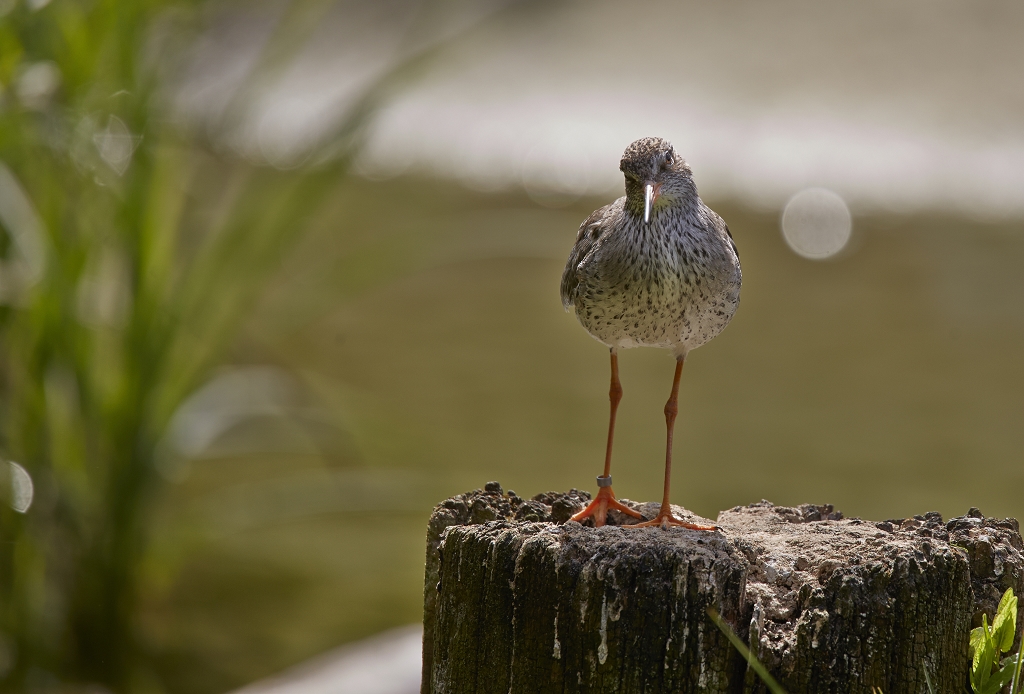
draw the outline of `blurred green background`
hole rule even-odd
[[[996,113],[981,124],[938,75],[915,99],[957,102],[942,118],[971,126],[879,130],[882,142],[920,137],[906,151],[869,150],[867,175],[825,139],[782,155],[778,176],[742,177],[765,162],[763,152],[714,160],[716,135],[673,126],[625,102],[596,117],[562,107],[536,107],[536,120],[502,138],[507,103],[528,112],[540,97],[482,68],[469,75],[459,66],[520,52],[529,75],[528,35],[543,55],[570,20],[611,42],[618,11],[577,5],[309,2],[245,4],[10,0],[0,4],[0,398],[0,454],[6,459],[0,510],[0,681],[6,691],[224,692],[319,653],[420,617],[425,523],[435,502],[495,479],[526,497],[548,489],[591,488],[602,461],[607,412],[607,352],[560,308],[557,283],[580,220],[615,196],[617,154],[641,128],[661,127],[691,161],[705,200],[727,220],[739,248],[745,276],[740,310],[727,331],[688,359],[681,390],[673,500],[703,515],[766,498],[780,504],[832,503],[849,515],[881,519],[937,510],[949,518],[977,505],[988,515],[1021,516],[1024,463],[1024,201],[1020,197],[1022,127],[1013,64],[1001,66],[1004,82],[963,87],[991,91]],[[623,388],[614,467],[618,495],[640,500],[659,499],[663,469],[663,408],[674,366],[667,352],[634,349],[621,355]],[[814,262],[794,254],[780,233],[780,212],[789,195],[812,184],[833,186],[851,201],[854,236],[836,257]],[[871,124],[901,85],[893,77],[861,83],[855,67],[835,57],[801,72],[790,55],[789,73],[820,98],[807,114],[839,107],[821,74],[845,75],[863,109],[848,122]],[[734,66],[744,90],[763,47],[748,26],[764,19],[744,3],[724,3],[746,18],[683,7],[725,45],[741,39],[752,47]],[[563,51],[564,66],[580,78],[564,85],[548,75],[548,95],[622,83],[607,62]],[[512,172],[497,141],[532,138],[564,154]],[[908,83],[959,14],[917,31],[902,65]],[[842,18],[780,2],[778,24],[839,32]],[[985,37],[985,29],[1020,19],[1007,3],[985,4],[962,35]],[[402,117],[432,104],[470,110],[461,124]],[[963,154],[957,179],[918,175],[951,153]],[[469,97],[483,83],[497,83],[489,110]],[[818,41],[806,52],[855,56],[857,47],[825,48]],[[840,144],[874,139],[838,128],[830,137]],[[675,84],[671,72],[646,82],[655,95]],[[594,118],[628,123],[595,135]],[[324,69],[304,78],[293,66],[312,63]],[[564,120],[543,132],[545,108]],[[696,79],[727,81],[724,67]],[[560,140],[575,118],[588,126]]]

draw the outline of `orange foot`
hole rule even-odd
[[[667,530],[671,526],[681,527],[694,530],[709,531],[714,531],[718,528],[713,525],[703,525],[690,523],[679,519],[673,516],[670,509],[666,506],[662,506],[658,514],[654,519],[637,524],[627,525],[622,527],[634,528],[651,527],[661,526],[663,530]]]
[[[583,510],[573,516],[570,520],[580,522],[590,516],[594,517],[595,527],[602,527],[606,522],[606,514],[609,509],[617,510],[635,518],[643,518],[641,514],[617,501],[610,485],[600,487],[597,495],[591,503]]]

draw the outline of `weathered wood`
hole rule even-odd
[[[748,638],[756,655],[791,692],[870,692],[873,686],[888,692],[927,692],[925,670],[937,692],[960,692],[966,672],[972,600],[968,562],[962,554],[918,533],[915,521],[906,529],[887,532],[870,523],[857,520],[807,521],[806,517],[765,503],[721,513],[722,526],[749,557],[746,599],[752,610]],[[747,674],[745,691],[767,691],[752,672]]]
[[[1019,592],[1024,584],[1024,550],[1016,520],[984,519],[978,510],[944,524],[938,513],[879,523],[844,518],[830,506],[779,507],[764,502],[719,513],[720,532],[620,528],[633,520],[615,513],[612,524],[599,529],[565,521],[589,500],[586,492],[551,493],[524,500],[490,482],[486,488],[451,498],[436,508],[429,525],[424,603],[424,694],[536,692],[765,692],[763,684],[707,617],[707,607],[716,609],[790,693],[870,693],[875,686],[888,694],[927,692],[926,677],[936,692],[962,692],[966,680],[968,631],[984,611],[991,615],[1005,587]],[[630,504],[652,518],[657,504]],[[679,517],[694,517],[677,507]]]

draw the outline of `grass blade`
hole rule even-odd
[[[707,613],[716,626],[722,631],[742,656],[746,659],[748,664],[764,682],[773,694],[786,694],[786,692],[757,659],[749,649],[714,609],[708,608]]]

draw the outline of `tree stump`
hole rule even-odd
[[[844,517],[830,506],[778,507],[767,501],[719,513],[719,532],[621,528],[634,520],[618,513],[601,529],[566,521],[590,499],[586,492],[548,493],[526,501],[494,483],[448,500],[436,507],[428,527],[424,611],[423,694],[587,692],[767,692],[765,686],[706,614],[714,608],[790,694],[810,692],[910,694],[965,691],[969,632],[984,612],[991,616],[1003,591],[1010,586],[1019,594],[1024,583],[1024,549],[1016,519],[986,519],[975,509],[944,524],[938,513],[878,523]],[[652,518],[659,505],[622,501]],[[679,517],[697,518],[678,507]]]

